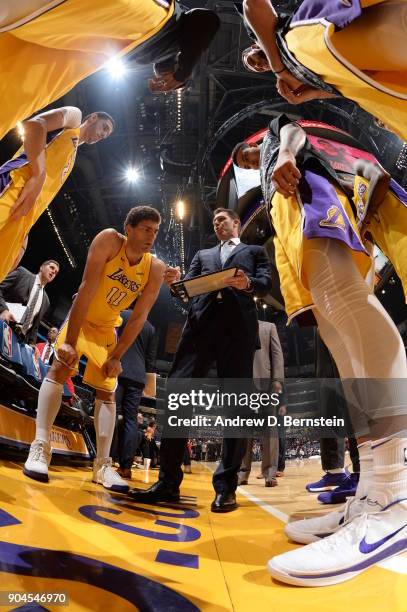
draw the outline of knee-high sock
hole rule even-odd
[[[393,502],[400,500],[407,500],[407,445],[406,430],[392,436],[378,440],[372,441],[373,469],[373,477],[371,485],[368,492],[368,497],[370,501],[379,503],[382,506],[386,506]]]
[[[94,421],[96,433],[97,449],[97,459],[99,460],[107,458],[110,456],[110,450],[115,426],[116,412],[116,403],[104,401],[96,398],[94,414]]]
[[[39,393],[36,421],[36,432],[35,439],[49,442],[51,433],[51,429],[60,408],[61,404],[63,389],[63,385],[46,377],[42,382]]]
[[[356,492],[356,498],[361,499],[367,496],[371,487],[373,475],[373,465],[372,444],[370,440],[359,445],[358,446],[360,465],[360,477]]]

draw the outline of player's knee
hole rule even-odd
[[[104,391],[100,390],[96,390],[96,399],[101,400],[103,403],[108,404],[114,404],[115,406],[115,393],[113,392]]]
[[[60,384],[64,384],[70,375],[71,372],[69,368],[68,368],[56,359],[55,358],[50,369],[47,373],[46,377]]]

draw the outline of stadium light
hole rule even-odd
[[[185,211],[185,205],[183,201],[182,200],[178,200],[176,204],[176,213],[179,220],[181,221],[184,219]]]
[[[107,62],[106,67],[111,77],[115,79],[119,79],[123,77],[126,72],[126,67],[124,63],[121,59],[117,57],[113,57]]]
[[[128,182],[133,183],[137,181],[139,177],[139,171],[135,168],[131,166],[129,166],[126,171],[125,174],[126,178]]]

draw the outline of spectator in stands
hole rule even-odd
[[[20,338],[28,344],[35,346],[39,324],[49,307],[50,302],[45,290],[45,286],[54,280],[59,271],[59,263],[54,260],[47,260],[41,266],[36,275],[23,267],[19,267],[10,273],[0,284],[0,319],[14,326],[15,331],[19,334]],[[26,306],[24,314],[19,316],[18,311],[22,311],[21,306]]]
[[[47,342],[41,342],[36,344],[37,354],[42,361],[46,366],[51,364],[54,353],[54,349],[55,343],[58,333],[58,327],[52,327],[48,330],[47,337]]]
[[[131,479],[131,468],[138,445],[137,432],[138,419],[137,415],[142,394],[154,397],[156,392],[155,367],[155,357],[154,328],[149,321],[146,321],[141,332],[122,358],[122,372],[118,379],[118,386],[116,390],[117,419],[115,432],[112,444],[112,456],[118,457],[119,461],[118,473],[122,478]],[[123,322],[118,333],[121,335],[132,313],[131,309],[121,312]]]

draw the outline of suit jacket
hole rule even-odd
[[[261,347],[255,354],[253,368],[253,378],[258,379],[268,379],[273,378],[281,381],[284,377],[284,361],[283,354],[276,326],[272,323],[263,321],[259,321],[259,335]]]
[[[0,285],[0,313],[7,309],[6,302],[15,303],[19,303],[27,305],[33,285],[37,276],[21,266],[20,266],[7,275],[7,276]],[[48,297],[44,289],[42,303],[40,309],[34,319],[31,327],[26,334],[25,341],[33,346],[36,342],[38,330],[41,320],[48,309],[50,304]]]
[[[263,297],[268,293],[271,287],[270,264],[265,250],[260,246],[241,243],[236,246],[222,267],[220,257],[220,244],[212,248],[198,251],[193,258],[188,272],[184,280],[190,279],[202,274],[212,273],[228,267],[236,267],[242,269],[251,280],[253,289],[251,293],[227,287],[221,290],[222,299],[230,315],[230,319],[237,331],[242,337],[254,341],[258,347],[258,322],[256,306],[253,296]],[[190,301],[188,316],[184,332],[201,333],[210,317],[215,316],[218,291],[196,296]]]
[[[146,321],[139,335],[123,356],[121,360],[123,370],[119,378],[124,378],[145,386],[146,380],[146,372],[155,372],[156,345],[154,341],[155,333],[155,329],[148,320]],[[126,310],[121,313],[123,323],[118,332],[120,336],[132,313],[132,310]]]

